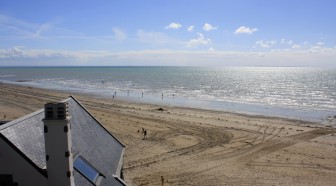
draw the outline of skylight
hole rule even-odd
[[[92,182],[95,183],[100,175],[100,173],[90,164],[81,156],[77,156],[79,157],[75,160],[74,165],[75,169],[77,170],[88,179]]]

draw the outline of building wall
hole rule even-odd
[[[48,129],[45,135],[45,141],[46,153],[50,159],[47,161],[48,173],[48,186],[58,186],[60,185],[65,186],[74,185],[73,168],[73,159],[71,151],[72,142],[71,135],[71,128],[68,120],[44,120],[44,124]],[[64,131],[65,126],[67,128],[67,132]],[[68,152],[68,155],[65,153]],[[67,175],[69,171],[69,175]]]
[[[0,139],[0,175],[3,174],[9,174],[13,175],[13,181],[17,183],[21,186],[46,186],[47,184],[47,178],[44,176],[38,171],[9,145],[1,138]]]

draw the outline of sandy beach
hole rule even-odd
[[[98,98],[90,95],[72,94],[77,99],[110,131],[126,146],[124,159],[125,181],[130,185],[161,185],[161,175],[165,180],[164,185],[244,185],[336,185],[336,130],[332,127],[315,123],[283,118],[247,115],[216,111],[135,103],[114,99]],[[70,93],[4,84],[0,88],[0,119],[10,121],[40,109],[48,102],[66,99]],[[149,137],[144,141],[141,132],[141,128],[146,128]]]

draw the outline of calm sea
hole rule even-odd
[[[336,115],[336,69],[277,67],[23,67],[0,67],[0,82],[9,83],[46,88],[63,90],[71,92],[83,92],[111,98],[116,94],[115,99],[128,99],[134,101],[163,104],[220,110],[294,118],[328,123],[328,119]]]

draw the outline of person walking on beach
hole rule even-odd
[[[164,186],[164,184],[165,180],[163,176],[161,176],[161,185]]]
[[[144,139],[143,137],[144,140],[147,139],[147,130],[145,128],[144,133]]]

